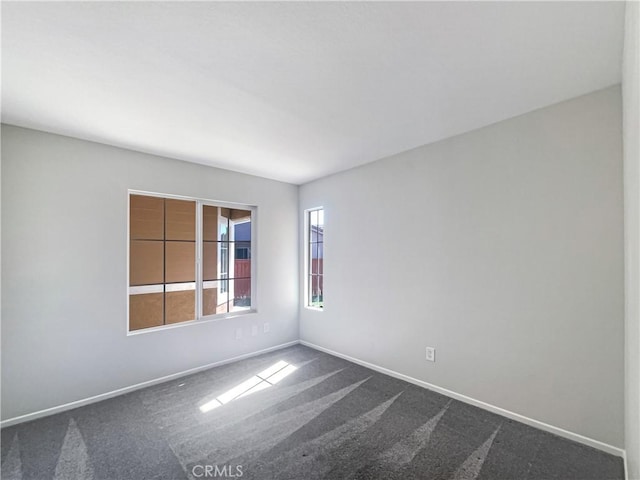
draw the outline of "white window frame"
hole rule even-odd
[[[127,189],[127,195],[126,262],[126,321],[125,326],[127,336],[137,335],[217,321],[252,314],[258,313],[257,294],[257,206],[238,203],[171,194],[131,189]],[[195,285],[196,295],[195,308],[196,316],[194,320],[130,331],[129,326],[130,262],[130,201],[131,195],[141,195],[172,199],[192,201],[196,202],[196,259],[195,263],[196,279]],[[246,210],[251,212],[251,306],[245,310],[202,316],[202,292],[203,284],[202,261],[203,253],[202,226],[202,213],[204,205],[234,209]]]
[[[217,272],[218,279],[222,282],[221,283],[218,294],[220,300],[224,294],[225,302],[228,302],[230,293],[230,283],[229,279],[233,277],[233,263],[229,250],[229,242],[233,241],[230,228],[231,219],[223,216],[219,214],[218,221],[218,228],[220,228],[224,225],[227,229],[226,233],[227,237],[226,244],[226,248],[222,248],[225,242],[221,240],[218,246],[217,263],[218,263]],[[223,262],[222,261],[223,257],[222,253],[226,249],[226,258],[227,262],[226,269],[227,271],[223,273],[222,269]],[[222,292],[222,285],[226,286],[224,292]],[[221,276],[224,274],[226,277]]]
[[[304,307],[309,310],[322,312],[324,309],[324,255],[326,251],[326,246],[324,243],[324,229],[323,232],[323,307],[318,307],[310,305],[309,298],[310,300],[309,292],[311,287],[310,284],[310,271],[309,271],[311,260],[310,243],[311,245],[310,230],[310,213],[314,211],[322,210],[326,222],[326,212],[323,206],[309,208],[304,210],[304,286],[303,290],[304,296]]]

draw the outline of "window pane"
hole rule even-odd
[[[234,224],[234,241],[244,241],[251,242],[251,221],[242,221],[244,222]]]
[[[202,299],[202,316],[219,314],[228,312],[229,295],[228,291],[230,287],[230,280],[216,280],[212,281],[207,281],[203,282]]]
[[[218,232],[217,240],[223,242],[229,241],[229,222],[227,217],[219,217]]]
[[[311,275],[310,278],[309,301],[309,305],[313,307],[318,307],[322,306],[322,300],[323,302],[322,293],[322,277],[318,275]]]
[[[251,218],[251,211],[247,210],[237,209],[229,209],[229,215],[230,219],[237,223],[239,223],[243,221],[248,220]]]
[[[229,297],[228,293],[221,293],[218,297],[216,308],[216,314],[228,313],[229,309],[228,310],[229,302]],[[228,281],[224,281],[224,285],[219,286],[221,291],[224,286],[225,292],[228,287]]]
[[[147,294],[134,294],[129,296],[129,318],[130,330],[135,330],[163,325],[164,321],[164,301],[163,299],[164,293],[149,293]]]
[[[165,242],[165,280],[167,283],[180,282],[191,282],[195,281],[195,242],[171,241]]]
[[[216,242],[205,241],[202,246],[203,250],[202,266],[203,272],[203,280],[215,280],[218,276],[218,243]]]
[[[312,301],[317,301],[317,297],[319,296],[318,277],[317,275],[312,275],[311,279],[311,283]]]
[[[219,288],[219,292],[222,294],[228,294],[229,290],[229,282],[227,274],[222,274],[224,275],[221,279],[217,280]]]
[[[250,249],[247,247],[240,247],[236,246],[235,249],[235,261],[242,260],[249,260],[250,258]]]
[[[167,324],[193,320],[195,319],[195,289],[188,289],[190,290],[177,291],[173,291],[165,293],[166,322]]]
[[[203,224],[203,233],[202,233],[204,241],[213,241],[217,240],[218,236],[218,228],[219,208],[214,206],[207,205],[203,205],[203,216],[202,220]]]
[[[217,313],[218,299],[218,286],[216,281],[203,281],[202,300],[202,315],[205,316],[209,315],[213,315]]]
[[[180,240],[195,241],[195,234],[196,204],[194,201],[190,201],[171,199],[165,199],[165,240]]]
[[[315,243],[312,246],[312,268],[311,273],[314,274],[318,274],[320,273],[319,266],[319,244]]]
[[[134,240],[130,242],[130,286],[137,285],[160,284],[164,282],[164,245],[162,241]]]
[[[251,307],[251,278],[242,278],[242,279],[229,280],[230,286],[230,300],[229,304],[231,312],[247,310]]]
[[[234,251],[234,257],[237,261],[237,259],[251,259],[251,241],[236,241],[234,242],[230,242],[230,246]]]
[[[229,242],[218,242],[218,257],[219,255],[217,278],[222,280],[223,279],[229,279]],[[228,287],[225,281],[221,286],[221,291],[223,292],[227,291]]]
[[[155,197],[139,195],[130,195],[130,239],[153,240],[164,240],[164,199],[160,197]]]
[[[242,242],[240,243],[236,242],[234,246],[233,242],[230,247],[235,251],[235,255],[233,273],[233,278],[251,277],[251,251],[250,244]]]

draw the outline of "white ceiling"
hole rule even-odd
[[[96,141],[299,184],[620,82],[624,2],[468,3],[464,2],[386,3],[222,3],[142,2],[24,3],[2,2],[2,122]]]

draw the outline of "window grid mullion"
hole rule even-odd
[[[196,301],[196,319],[202,318],[203,276],[203,265],[202,261],[203,257],[203,201],[196,201],[196,291],[195,295]]]

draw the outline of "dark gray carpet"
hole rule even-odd
[[[102,479],[119,480],[221,478],[266,479],[307,479],[552,480],[623,479],[623,465],[621,459],[485,411],[300,345],[213,369],[102,402],[2,430],[2,479],[43,480]],[[235,399],[251,386],[255,392]],[[247,386],[227,393],[249,379]]]

